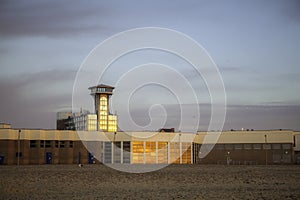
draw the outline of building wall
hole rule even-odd
[[[295,163],[300,164],[300,132],[294,132],[293,139],[294,137],[294,159]]]
[[[0,158],[5,158],[0,163],[7,164],[18,164],[18,148],[20,153],[19,160],[20,164],[51,164],[102,163],[127,163],[146,164],[150,163],[207,164],[284,164],[297,162],[298,156],[300,159],[300,154],[298,150],[298,133],[291,131],[233,131],[223,132],[213,147],[212,151],[204,158],[200,158],[203,149],[207,148],[207,141],[211,141],[216,135],[215,131],[211,133],[201,132],[196,134],[180,133],[133,132],[126,133],[122,132],[115,133],[90,131],[70,131],[48,130],[30,130],[22,129],[21,131],[13,129],[0,129]],[[91,150],[91,152],[86,151],[86,147]]]
[[[20,140],[20,148],[19,152],[21,152],[19,159],[20,165],[33,164],[67,164],[88,163],[88,159],[89,153],[86,149],[82,142],[78,141],[64,141],[48,140],[51,146],[49,147],[47,146],[41,147],[41,143],[45,140]],[[4,160],[3,164],[16,165],[18,161],[17,153],[18,151],[18,140],[0,140],[0,156],[4,156]],[[47,155],[51,154],[51,160],[47,163]],[[64,146],[60,146],[63,142]],[[70,143],[72,144],[70,147]]]
[[[197,144],[193,143],[194,153],[194,163],[203,164],[233,164],[237,165],[244,164],[284,164],[293,163],[293,143],[274,143],[270,144],[252,143],[220,144],[216,144],[211,152],[204,158],[200,158],[198,154],[201,154],[201,144]]]

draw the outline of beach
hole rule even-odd
[[[294,165],[279,165],[268,166],[258,165],[254,166],[198,165],[172,165],[157,171],[146,173],[128,173],[117,171],[101,164],[80,166],[76,165],[41,165],[15,166],[0,166],[0,199],[300,199],[300,166]]]

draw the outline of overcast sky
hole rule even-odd
[[[264,1],[213,1],[143,1],[33,1],[0,1],[0,8],[0,111],[0,121],[10,123],[13,127],[36,128],[56,128],[56,112],[71,107],[73,85],[77,71],[84,59],[95,46],[109,37],[122,31],[140,27],[160,27],[174,29],[190,36],[205,48],[219,68],[225,84],[228,105],[225,129],[251,128],[256,129],[291,129],[300,130],[300,18],[300,4],[298,0]],[[145,88],[132,98],[132,115],[138,124],[143,125],[149,123],[148,107],[155,103],[164,104],[168,114],[167,127],[178,127],[178,108],[170,96],[163,98],[166,91],[155,87]],[[145,51],[131,55],[117,62],[105,79],[105,84],[115,84],[117,74],[121,75],[121,65],[129,69],[137,64],[162,60],[180,71],[187,77],[191,75],[185,63],[163,52]],[[200,129],[205,130],[209,121],[209,95],[203,90],[205,83],[194,81],[194,86],[199,89],[197,95],[202,98],[199,106],[203,111],[200,123]],[[82,107],[91,110],[92,98],[88,94],[85,99],[91,103]],[[113,102],[122,104],[122,98]]]

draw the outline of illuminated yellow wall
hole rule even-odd
[[[148,163],[156,163],[156,142],[146,142],[145,151],[145,155],[146,159],[145,162]]]
[[[117,132],[117,116],[115,115],[108,115],[108,132]]]
[[[87,115],[86,118],[87,116],[86,122],[87,120],[86,126],[86,130],[89,131],[97,131],[97,116],[95,115]]]
[[[116,132],[117,130],[117,116],[115,115],[110,115],[109,112],[109,99],[107,94],[101,94],[100,96],[98,108],[98,114],[99,120],[98,118],[99,126],[99,130],[111,132]]]
[[[180,143],[178,142],[174,142],[170,143],[170,159],[171,163],[175,163],[179,164],[180,162],[180,156],[179,158],[180,152]]]
[[[167,143],[169,142],[139,141],[133,141],[132,144],[132,163],[139,164],[152,164],[159,163],[157,164],[180,163],[190,164],[192,163],[191,156],[192,158],[191,151],[191,143],[189,143],[185,142],[181,143],[181,151],[180,148],[180,143],[178,142],[173,142]],[[169,145],[171,147],[168,147],[168,143]]]
[[[108,96],[105,94],[101,94],[100,96],[98,112],[99,129],[105,131],[107,131],[108,127],[107,128],[108,124],[107,122],[108,120]]]
[[[144,142],[142,141],[140,142],[132,142],[132,163],[144,163]]]

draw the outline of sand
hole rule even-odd
[[[116,171],[103,165],[85,165],[81,168],[76,165],[37,165],[33,166],[0,166],[0,199],[300,199],[300,166],[293,165],[263,166],[233,166],[211,165],[172,165],[158,171],[142,174],[133,174]]]

